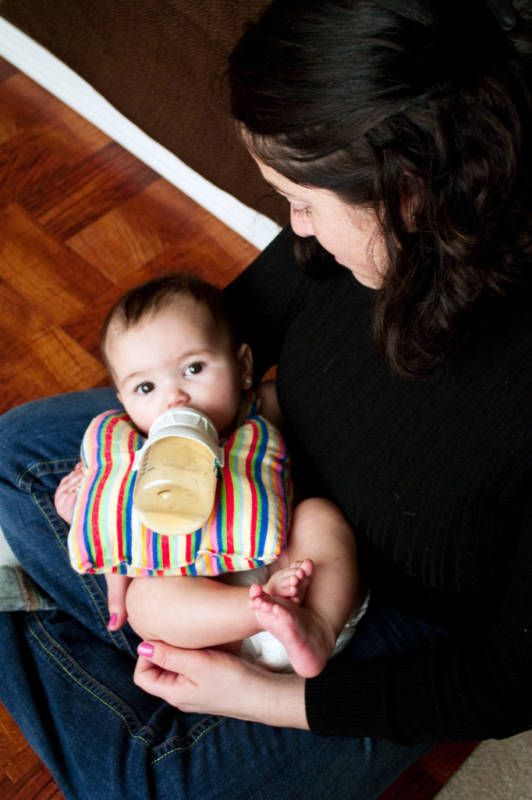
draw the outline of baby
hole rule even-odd
[[[318,674],[334,651],[352,634],[352,620],[360,605],[355,539],[352,531],[335,505],[321,498],[305,499],[295,507],[287,544],[278,559],[264,568],[243,573],[227,573],[216,578],[180,576],[132,578],[127,590],[126,603],[128,622],[141,637],[187,648],[222,647],[235,650],[265,630],[284,646],[293,670],[307,678]],[[253,357],[248,344],[239,343],[223,306],[223,296],[216,288],[196,279],[177,275],[153,280],[128,292],[112,309],[102,330],[102,353],[123,407],[138,430],[145,436],[155,419],[167,409],[183,406],[201,411],[211,419],[222,441],[233,433],[252,382]],[[55,496],[56,511],[71,524],[77,493],[84,473],[81,464],[61,481]],[[282,424],[274,383],[263,382],[257,389],[261,415],[278,428]]]

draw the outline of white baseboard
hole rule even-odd
[[[260,249],[264,248],[279,231],[279,227],[270,219],[248,207],[195,172],[173,154],[150,137],[118,111],[83,79],[47,50],[4,19],[0,17],[0,55],[92,123],[227,225]]]

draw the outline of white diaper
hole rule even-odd
[[[269,631],[262,631],[243,640],[240,655],[248,660],[261,665],[273,671],[280,672],[293,672],[285,647]],[[338,637],[331,658],[339,654],[347,645],[353,636],[357,625],[366,612],[369,604],[370,596],[368,591],[362,604],[358,610],[347,622]],[[252,570],[232,573],[223,577],[234,585],[250,586],[254,583],[264,584],[269,576],[268,566]]]

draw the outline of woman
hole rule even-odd
[[[292,233],[286,230],[226,292],[261,370],[278,362],[278,390],[300,481],[309,491],[332,497],[355,530],[372,602],[349,649],[314,680],[266,673],[225,653],[181,651],[146,641],[130,684],[132,642],[126,631],[108,634],[105,592],[97,581],[81,581],[66,568],[63,528],[52,513],[57,470],[70,471],[86,421],[111,401],[105,391],[52,399],[11,411],[2,423],[1,525],[25,568],[62,609],[32,618],[1,615],[5,653],[0,680],[6,704],[37,751],[52,768],[67,797],[149,797],[316,797],[332,792],[341,797],[374,798],[434,740],[503,737],[532,726],[532,700],[528,677],[532,663],[532,505],[530,248],[530,59],[531,3],[368,0],[276,1],[242,39],[231,58],[232,107],[245,143],[266,179],[289,200],[300,268],[294,261]]]

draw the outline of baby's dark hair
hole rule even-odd
[[[212,284],[187,274],[170,274],[154,279],[132,288],[118,300],[108,313],[101,330],[100,339],[100,348],[103,360],[109,373],[113,373],[105,350],[110,327],[116,324],[125,330],[137,324],[147,316],[184,300],[191,299],[208,310],[217,329],[226,333],[231,347],[236,353],[239,342],[227,309],[222,291]]]

